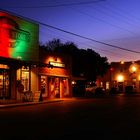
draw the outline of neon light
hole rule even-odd
[[[29,60],[39,61],[38,60],[38,48],[39,50],[38,43],[39,42],[38,39],[39,39],[38,35],[39,29],[38,25],[31,22],[26,21],[18,17],[16,17],[4,12],[0,12],[0,56],[3,57],[9,58],[13,58],[17,59],[20,55],[20,59],[28,61]]]

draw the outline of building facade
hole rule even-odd
[[[97,82],[99,87],[100,86],[103,87],[105,89],[109,90],[114,87],[117,88],[118,92],[124,92],[126,91],[126,87],[131,86],[133,88],[133,92],[140,93],[140,61],[136,61],[134,62],[113,62],[112,61],[111,66],[107,73],[102,77],[98,78]]]
[[[69,57],[65,56],[64,57],[59,55],[53,54],[49,54],[41,52],[39,56],[39,25],[31,21],[27,20],[5,11],[0,11],[0,99],[8,99],[21,100],[23,99],[22,95],[27,95],[26,94],[32,93],[32,95],[37,92],[42,94],[43,99],[53,98],[72,97],[71,88],[71,63]]]
[[[40,48],[40,58],[39,56],[41,63],[42,61],[45,66],[45,64],[49,64],[49,66],[47,68],[46,66],[42,67],[39,68],[39,84],[40,90],[42,94],[43,99],[52,98],[59,98],[72,97],[72,91],[71,76],[72,78],[71,71],[71,57],[67,56],[69,55],[60,54],[51,52],[47,52]]]
[[[31,82],[34,78],[37,82],[37,78],[35,78],[36,77],[31,75],[37,75],[37,71],[35,69],[34,71],[34,66],[38,63],[39,57],[38,53],[39,47],[38,48],[39,30],[39,25],[32,22],[16,16],[10,13],[2,11],[0,11],[0,98],[11,99],[17,99],[17,101],[20,97],[20,91],[24,92],[31,91],[32,89],[33,92],[39,89],[38,88],[37,86],[33,86],[32,87]],[[18,85],[22,85],[22,87],[20,86]]]

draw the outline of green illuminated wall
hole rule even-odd
[[[23,19],[9,14],[4,12],[0,12],[0,57],[11,58],[19,59],[27,61],[38,61],[39,43],[38,45],[39,39],[39,25],[28,21]]]

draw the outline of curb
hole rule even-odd
[[[0,105],[0,108],[7,108],[14,107],[23,106],[34,105],[38,104],[51,103],[63,101],[64,100],[61,99],[57,100],[51,100],[39,102],[30,102],[18,103],[8,104]]]

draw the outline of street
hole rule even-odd
[[[8,108],[0,108],[0,140],[11,139],[20,139],[18,140],[25,139],[23,140],[30,139],[35,139],[33,140],[44,139],[48,140],[51,139],[74,139],[72,138],[81,139],[90,139],[97,140],[102,139],[119,140],[117,139],[129,140],[140,139],[140,96],[121,96],[103,97],[88,99],[84,99],[82,98],[66,100],[59,102],[39,104],[27,106],[23,106]]]

